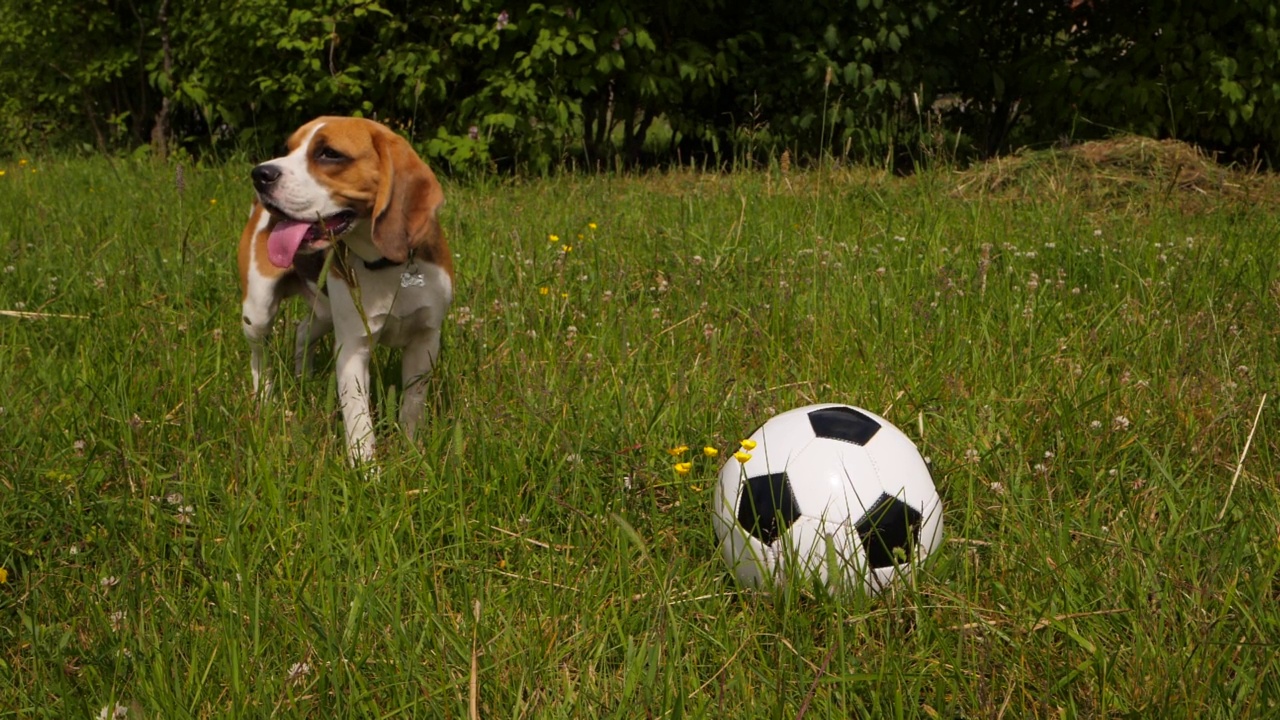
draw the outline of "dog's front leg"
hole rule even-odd
[[[350,288],[341,278],[330,276],[329,295],[337,358],[336,366],[339,401],[343,414],[348,454],[353,465],[360,466],[373,461],[375,448],[373,421],[371,412],[370,367],[372,349],[377,340],[377,329],[371,327],[363,309],[358,306]]]
[[[318,341],[334,329],[334,324],[327,297],[317,294],[310,299],[311,311],[297,327],[295,343],[295,373],[301,377],[314,371]]]
[[[373,425],[370,406],[371,400],[369,388],[371,347],[367,335],[356,338],[347,338],[339,349],[337,363],[337,383],[340,403],[343,414],[348,454],[352,463],[357,466],[373,461],[375,445]]]
[[[440,349],[440,331],[436,327],[427,330],[404,349],[402,360],[402,381],[404,388],[399,415],[399,422],[406,435],[412,439],[424,415],[427,381],[437,360]]]
[[[280,299],[276,292],[276,284],[272,279],[260,278],[251,278],[242,303],[242,318],[244,333],[250,347],[251,354],[250,361],[253,392],[259,398],[269,397],[272,390],[272,382],[270,370],[266,363],[266,346],[270,338],[275,318],[279,309]]]

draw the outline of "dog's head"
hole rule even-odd
[[[411,249],[425,243],[439,231],[436,213],[443,201],[443,192],[434,174],[404,139],[377,122],[359,118],[320,117],[300,127],[289,139],[286,155],[256,166],[250,173],[260,202],[273,218],[268,243],[268,258],[278,267],[290,267],[296,253],[324,250],[332,240],[367,221],[372,240],[383,256],[396,263],[406,262]]]

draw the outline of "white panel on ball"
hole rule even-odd
[[[803,516],[792,525],[787,541],[794,552],[797,576],[810,578],[816,575],[824,586],[834,589],[839,588],[853,589],[864,586],[865,559],[857,534],[851,531],[847,523],[824,522],[814,518]]]
[[[805,478],[805,482],[792,482],[792,490],[804,515],[819,518],[829,522],[847,522],[862,517],[866,509],[856,496],[848,491],[858,489],[857,478],[875,478],[875,468],[862,448],[850,444],[827,440],[814,440],[800,454],[795,457],[787,468],[789,477]],[[869,504],[879,497],[881,490],[877,479],[875,491],[865,502]]]

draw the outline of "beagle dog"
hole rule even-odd
[[[250,173],[257,195],[239,244],[238,261],[242,292],[242,320],[251,351],[251,368],[254,392],[266,396],[272,388],[263,353],[282,299],[303,294],[313,311],[297,328],[294,365],[299,374],[307,369],[314,342],[332,330],[335,338],[337,384],[349,458],[356,465],[373,460],[375,445],[370,404],[370,358],[375,342],[403,349],[400,425],[411,437],[425,411],[425,382],[439,354],[441,327],[453,298],[453,261],[436,215],[444,199],[439,181],[406,140],[377,122],[359,118],[320,117],[300,127],[289,139],[286,155],[255,166]]]

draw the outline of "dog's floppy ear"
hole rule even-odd
[[[380,160],[380,178],[372,212],[371,233],[372,240],[385,258],[397,263],[406,262],[411,249],[423,245],[440,231],[436,214],[444,200],[443,191],[433,172],[416,154],[407,141],[390,131],[375,133],[373,141]]]

